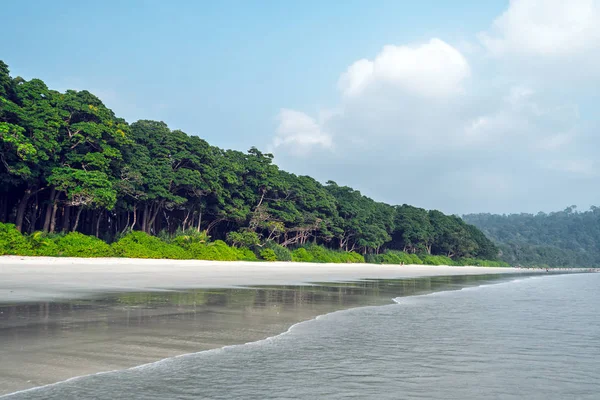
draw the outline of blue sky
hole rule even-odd
[[[588,55],[599,46],[597,0],[575,0],[566,5],[557,0],[473,1],[174,1],[96,1],[4,1],[3,32],[11,32],[0,45],[0,58],[10,66],[13,76],[38,77],[55,89],[87,89],[99,96],[115,113],[131,122],[141,118],[163,120],[173,128],[201,136],[217,146],[245,150],[254,145],[275,152],[277,163],[287,170],[348,184],[377,199],[393,203],[408,203],[455,213],[475,211],[511,212],[561,209],[571,204],[599,204],[598,191],[588,188],[598,183],[595,155],[588,150],[594,142],[595,108],[598,59]],[[561,150],[560,154],[539,153],[540,149]],[[531,198],[532,188],[541,196]]]

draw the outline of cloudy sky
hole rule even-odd
[[[157,119],[223,147],[245,150],[254,145],[274,153],[277,164],[288,171],[351,186],[374,198],[394,204],[406,203],[451,213],[553,211],[576,203],[581,210],[600,203],[600,164],[597,160],[600,86],[600,0],[424,1],[372,0],[324,1],[162,1],[48,2],[39,0],[3,2],[3,32],[10,32],[0,44],[0,58],[10,65],[13,76],[39,77],[56,89],[89,89],[126,120]]]

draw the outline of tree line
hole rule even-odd
[[[585,267],[600,266],[600,208],[593,206],[587,211],[577,211],[576,206],[571,206],[562,211],[547,213],[527,214],[527,213],[504,215],[486,214],[471,214],[463,216],[466,221],[478,227],[499,246],[501,253],[501,259],[512,264]]]
[[[13,223],[23,233],[81,232],[111,242],[129,231],[141,231],[151,235],[168,234],[189,230],[202,231],[216,239],[244,240],[249,237],[258,237],[262,243],[272,242],[287,248],[314,243],[335,249],[376,255],[386,250],[398,250],[410,253],[442,255],[455,259],[466,258],[495,259],[499,250],[480,230],[457,217],[406,205],[394,206],[372,200],[356,190],[330,181],[323,185],[311,177],[299,176],[280,170],[273,162],[273,156],[253,147],[246,153],[212,146],[198,136],[171,129],[163,122],[142,120],[130,124],[118,117],[90,92],[69,90],[63,93],[49,89],[42,80],[11,77],[7,65],[0,61],[0,221]]]

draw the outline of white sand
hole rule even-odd
[[[191,260],[154,260],[111,258],[98,259],[2,256],[0,260],[0,302],[29,301],[42,301],[110,291],[140,291],[199,288],[222,288],[240,286],[305,284],[321,282],[348,281],[362,279],[388,279],[430,276],[492,274],[532,272],[528,270],[509,268],[463,267],[408,265],[404,266],[364,264],[329,264],[274,262],[222,262]]]

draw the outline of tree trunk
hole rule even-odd
[[[24,217],[27,205],[32,194],[32,188],[28,187],[25,191],[21,200],[18,206],[17,213],[15,222],[16,228],[20,233],[22,230]]]
[[[122,231],[123,234],[129,227],[130,219],[130,214],[131,213],[127,212],[127,221],[123,230]],[[135,223],[135,207],[134,209],[134,225]]]
[[[207,234],[218,224],[223,220],[221,219],[217,219],[213,221],[207,226],[207,231],[206,229]]]
[[[49,201],[46,207],[45,218],[43,226],[43,231],[47,233],[48,232],[49,232],[51,220],[55,203],[56,189],[53,187],[51,190],[49,197]]]
[[[34,233],[37,222],[38,217],[39,203],[38,194],[36,193],[34,201],[34,205],[32,214],[31,219],[29,225],[29,230],[28,228],[29,233]]]
[[[133,221],[131,226],[131,230],[133,231],[135,227],[137,220],[137,204],[134,204],[133,211]]]
[[[1,201],[0,202],[0,221],[7,222],[8,218],[8,201],[7,197],[3,197]]]
[[[102,218],[103,213],[100,209],[100,211],[98,211],[98,215],[96,223],[95,237],[99,238],[99,233],[101,220]]]
[[[197,232],[200,232],[202,219],[202,212],[199,212],[198,223],[197,228]]]
[[[189,219],[190,214],[192,213],[193,207],[190,207],[190,209],[188,209],[185,217],[182,223],[182,230],[185,231],[186,229],[187,224]],[[192,218],[193,220],[193,216],[192,214]],[[193,224],[193,221],[192,222]]]
[[[79,223],[81,212],[83,211],[83,207],[79,207],[77,212],[75,222],[72,230],[74,233],[77,229]]]
[[[142,231],[147,232],[148,218],[148,212],[149,212],[148,208],[148,204],[145,204],[142,216]]]
[[[151,234],[151,228],[155,228],[154,223],[155,225],[156,218],[161,208],[161,206],[160,205],[156,205],[156,207],[152,214],[152,215],[147,227],[148,228],[148,232],[147,233]]]
[[[70,229],[70,211],[71,207],[67,205],[64,206],[63,222],[62,231],[64,232],[68,232]]]
[[[56,224],[56,215],[58,208],[58,198],[60,197],[60,193],[58,193],[55,197],[54,203],[52,207],[52,215],[51,213],[49,232],[53,233],[55,232]]]

